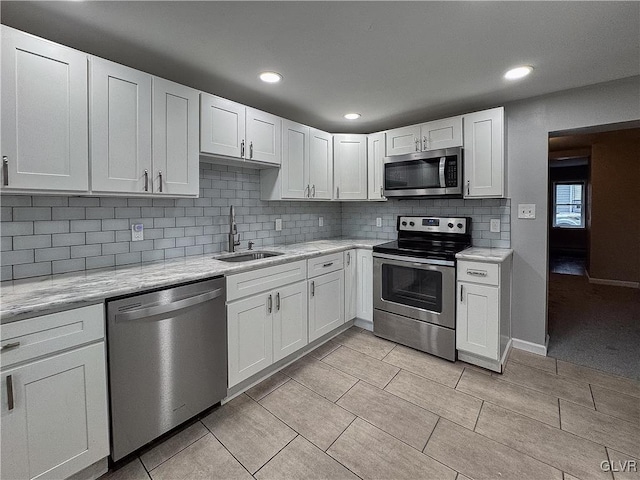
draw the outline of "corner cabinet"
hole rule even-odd
[[[2,325],[0,329],[2,346],[1,443],[2,478],[30,479],[39,478],[68,478],[109,455],[109,445],[104,327],[104,305],[100,304]]]
[[[204,155],[227,157],[259,165],[272,166],[278,166],[281,162],[281,152],[282,118],[209,94],[201,93],[200,98],[200,153]]]
[[[457,271],[456,347],[459,359],[501,373],[510,346],[511,278],[512,254],[508,253],[497,262],[458,260]]]
[[[504,107],[500,107],[492,109],[473,113],[464,116],[464,198],[501,198],[506,196],[506,165],[504,155]]]
[[[333,136],[334,156],[334,175],[335,199],[340,200],[366,200],[368,192],[367,179],[367,139],[366,135],[345,134],[338,134]]]
[[[2,191],[41,190],[77,193],[88,191],[89,152],[87,85],[87,58],[85,54],[2,25],[1,105],[2,115]]]

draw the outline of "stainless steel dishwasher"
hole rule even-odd
[[[111,409],[112,459],[116,461],[220,401],[227,394],[227,337],[224,277],[107,302],[108,330],[108,349]]]

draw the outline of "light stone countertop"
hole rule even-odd
[[[343,251],[353,248],[370,249],[375,245],[389,241],[383,240],[338,238],[313,241],[288,245],[271,246],[256,251],[282,252],[283,255],[252,261],[233,263],[214,259],[229,253],[224,252],[179,258],[165,261],[50,276],[17,281],[1,282],[0,287],[0,323],[7,323],[35,316],[103,302],[108,298],[133,294],[153,289],[212,277],[237,273]]]
[[[456,258],[459,260],[479,261],[491,263],[502,263],[514,253],[513,249],[507,248],[494,248],[470,247],[456,254]]]

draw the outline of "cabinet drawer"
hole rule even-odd
[[[104,303],[37,317],[11,323],[0,326],[1,361],[3,369],[11,365],[96,340],[104,338]]]
[[[271,267],[254,270],[238,274],[232,275],[226,277],[227,291],[227,302],[266,291],[306,279],[307,271],[307,264],[303,259],[302,261],[292,262]]]
[[[457,280],[459,281],[476,283],[499,286],[499,264],[462,261],[458,261],[457,266]]]
[[[321,275],[335,271],[342,270],[344,266],[344,252],[327,255],[307,260],[308,274],[308,278],[312,278]]]

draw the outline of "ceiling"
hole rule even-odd
[[[1,1],[2,23],[52,40],[187,85],[335,133],[340,132],[366,133],[489,107],[537,95],[640,74],[640,2],[337,2],[230,2],[28,1]],[[501,77],[510,67],[529,63],[536,68],[529,77],[513,83]],[[262,70],[277,70],[285,77],[279,85],[265,85],[256,78]],[[342,114],[354,111],[363,114],[359,121],[346,121]]]

